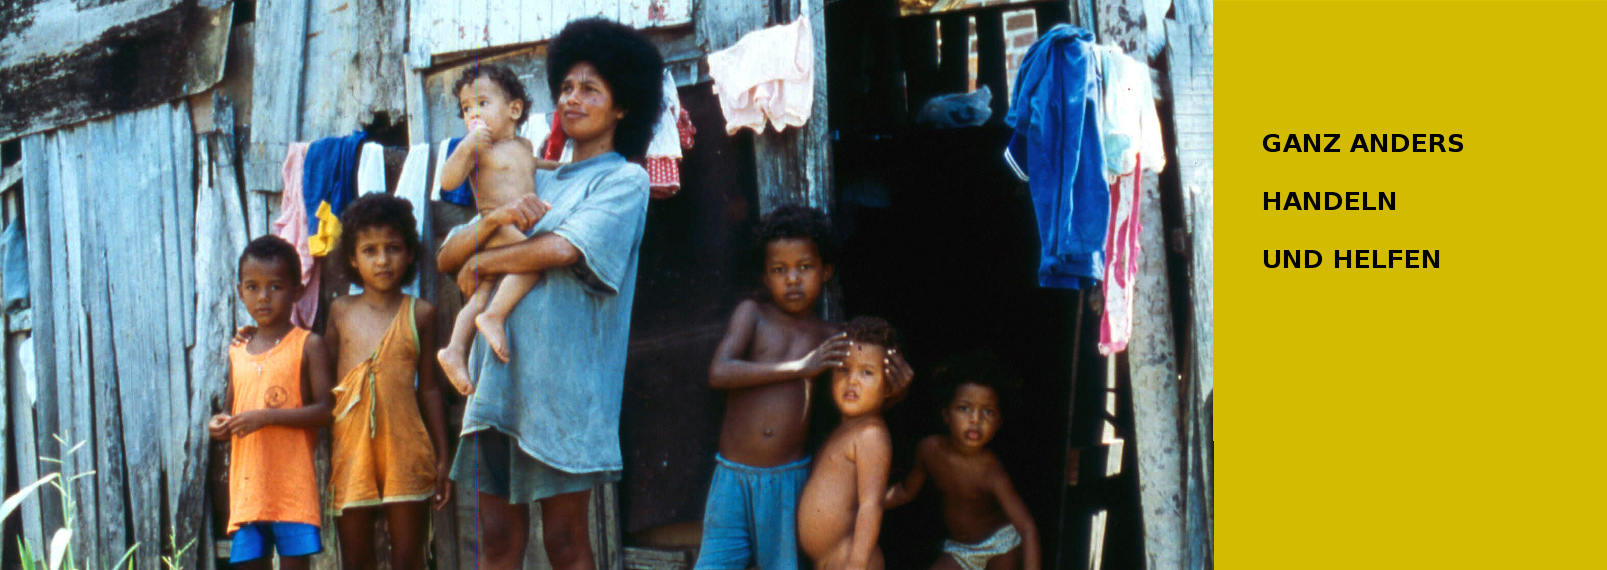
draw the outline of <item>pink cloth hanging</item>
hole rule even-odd
[[[309,249],[307,230],[307,215],[303,199],[303,166],[309,143],[290,143],[282,169],[283,190],[281,194],[280,217],[271,224],[271,233],[284,239],[296,248],[300,262],[302,284],[305,291],[292,308],[291,321],[294,325],[310,329],[317,316],[320,283],[316,261]]]
[[[1139,238],[1141,229],[1135,206],[1140,197],[1142,176],[1141,155],[1135,155],[1134,169],[1117,177],[1110,187],[1110,217],[1105,246],[1106,256],[1103,285],[1104,299],[1100,328],[1099,352],[1104,356],[1125,350],[1132,333],[1133,290],[1137,275],[1140,246]]]

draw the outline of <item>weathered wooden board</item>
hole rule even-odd
[[[0,141],[115,113],[131,111],[208,89],[222,77],[233,8],[232,3],[215,0],[188,2],[177,0],[112,0],[92,3],[72,0],[16,0],[5,7],[5,21],[0,22],[0,75],[8,78],[0,86]]]
[[[1187,531],[1190,539],[1187,562],[1190,568],[1207,568],[1214,556],[1214,458],[1211,453],[1212,420],[1206,403],[1213,390],[1214,337],[1213,333],[1214,245],[1213,240],[1214,126],[1213,109],[1214,71],[1212,15],[1210,2],[1187,0],[1176,3],[1176,20],[1166,20],[1170,89],[1173,105],[1172,123],[1175,135],[1176,161],[1184,201],[1185,223],[1190,236],[1191,360],[1191,388],[1183,405],[1187,411]]]
[[[19,410],[16,416],[19,483],[31,482],[46,473],[56,470],[54,466],[41,464],[37,458],[42,455],[59,456],[59,451],[50,435],[57,431],[56,350],[55,301],[53,263],[60,262],[48,254],[53,251],[50,213],[52,168],[54,152],[53,134],[28,136],[22,140],[24,181],[23,221],[29,249],[30,310],[35,322],[25,350],[29,350],[32,366],[19,376],[22,390],[15,392],[13,410]],[[57,529],[61,525],[60,510],[41,509],[41,505],[59,504],[59,495],[51,489],[40,489],[35,500],[26,501],[22,508],[24,537],[35,545],[44,544],[43,528]],[[32,394],[27,407],[22,406],[17,396]],[[31,413],[20,413],[27,408]]]
[[[156,416],[165,414],[155,396],[157,382],[167,373],[166,334],[164,279],[141,278],[138,273],[155,269],[169,276],[161,245],[163,194],[171,193],[170,163],[157,159],[170,141],[162,120],[148,112],[122,115],[88,124],[94,157],[117,168],[97,169],[84,189],[85,251],[91,257],[84,260],[86,305],[91,307],[90,332],[98,425],[95,437],[102,453],[96,484],[102,490],[100,519],[108,527],[102,531],[103,555],[114,559],[122,554],[116,545],[125,543],[160,544],[156,527],[162,506],[159,499],[160,455],[155,446],[162,423]],[[162,143],[123,146],[123,136],[134,142],[145,136]],[[123,192],[111,178],[118,177],[143,192]],[[141,385],[122,386],[118,379],[148,379]],[[120,521],[131,518],[132,536],[125,536]],[[123,473],[146,474],[126,479]],[[143,224],[128,224],[125,220],[142,220]],[[126,499],[131,510],[120,508]]]
[[[405,116],[404,59],[406,3],[378,0],[308,0],[308,16],[306,29],[300,124],[299,133],[306,140],[346,134],[372,121],[376,113],[383,113],[395,122]]]
[[[600,16],[619,21],[640,29],[671,27],[693,23],[693,0],[574,0],[532,3],[512,0],[473,0],[466,2],[451,0],[412,0],[410,14],[410,46],[409,63],[415,68],[428,67],[439,56],[445,59],[454,59],[474,50],[541,42],[551,39],[570,20],[592,16]]]
[[[1185,540],[1183,514],[1184,452],[1179,395],[1181,390],[1178,380],[1169,280],[1165,255],[1166,250],[1157,177],[1146,173],[1137,211],[1142,226],[1138,279],[1134,290],[1133,332],[1128,351],[1134,413],[1140,496],[1147,564],[1148,568],[1182,568]]]
[[[280,186],[280,169],[289,143],[300,140],[303,82],[294,79],[303,78],[306,49],[306,33],[310,0],[258,0],[254,26],[250,142],[243,151],[246,189],[250,191],[278,190]],[[252,236],[262,234],[253,226]]]
[[[31,354],[33,348],[28,333],[10,333],[6,351],[7,413],[4,417],[10,420],[10,430],[14,444],[7,449],[16,462],[16,478],[19,486],[28,484],[38,479],[39,475],[34,427],[34,410],[31,394],[36,388],[29,383],[33,380],[33,359],[23,354]],[[34,544],[40,544],[43,539],[40,527],[40,504],[37,495],[23,503],[19,510],[22,530],[22,538]],[[7,549],[16,547],[8,544]]]

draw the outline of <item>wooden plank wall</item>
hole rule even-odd
[[[290,143],[300,140],[302,82],[294,79],[303,77],[306,47],[305,40],[310,0],[259,0],[252,34],[254,38],[251,109],[249,119],[249,143],[245,149],[244,180],[247,191],[277,190],[281,184],[280,169]],[[264,232],[258,226],[263,215],[253,215],[252,235],[260,235]]]
[[[589,16],[602,16],[642,29],[684,25],[692,22],[694,0],[571,0],[559,2],[520,2],[516,0],[411,0],[409,27],[411,62],[415,68],[427,67],[431,62],[431,56],[456,54],[494,47],[533,43],[551,39],[568,21]]]
[[[91,442],[62,460],[61,471],[68,476],[97,471],[72,485],[76,559],[99,567],[117,560],[131,544],[141,544],[133,558],[139,566],[155,568],[170,532],[183,544],[201,532],[197,520],[204,498],[198,490],[205,457],[200,427],[208,410],[196,406],[191,393],[188,356],[195,343],[195,281],[165,278],[194,272],[194,157],[188,104],[180,101],[29,137],[23,140],[29,237],[34,329],[32,341],[35,357],[38,397],[34,404],[36,450],[42,458],[60,456],[53,435],[70,444]],[[37,515],[42,536],[64,523],[52,514],[54,497],[46,496]],[[38,463],[34,474],[55,471],[54,463]]]
[[[305,140],[344,135],[372,121],[375,113],[386,113],[393,122],[402,120],[406,112],[404,79],[406,34],[406,3],[377,0],[306,0],[308,13],[303,60],[314,63],[303,70],[300,134]]]

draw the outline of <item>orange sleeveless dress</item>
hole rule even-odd
[[[284,522],[320,525],[319,502],[313,455],[315,442],[314,430],[270,425],[242,437],[232,437],[229,479],[230,501],[228,532],[233,533],[247,522]],[[261,354],[251,355],[244,344],[230,347],[232,405],[231,414],[260,409],[289,409],[303,406],[301,374],[303,349],[309,331],[296,326],[273,347]]]
[[[410,296],[391,323],[372,355],[349,371],[334,388],[336,417],[332,429],[331,512],[337,514],[348,508],[371,506],[389,503],[428,500],[433,496],[435,481],[435,452],[418,405],[415,378],[419,356],[414,306],[416,299]]]

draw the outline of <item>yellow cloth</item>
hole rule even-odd
[[[332,212],[329,202],[323,200],[320,204],[316,214],[320,221],[318,230],[316,234],[308,237],[308,246],[310,254],[315,257],[323,257],[329,254],[334,249],[342,230],[339,220]]]
[[[332,429],[331,477],[331,510],[337,514],[344,509],[389,503],[427,500],[433,496],[435,481],[435,453],[418,404],[414,381],[419,359],[414,307],[415,298],[409,297],[389,326],[374,353],[347,373],[334,389],[336,417]]]

